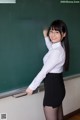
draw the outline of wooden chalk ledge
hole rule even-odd
[[[24,96],[28,95],[27,94],[26,92],[21,92],[23,93],[18,93],[12,96],[15,98],[18,98]]]

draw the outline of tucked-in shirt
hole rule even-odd
[[[59,73],[63,72],[63,67],[65,60],[65,51],[61,44],[61,42],[53,43],[50,41],[48,37],[46,37],[45,40],[46,45],[48,49],[48,51],[46,55],[44,56],[43,61],[44,64],[42,68],[35,78],[34,78],[32,82],[29,86],[29,87],[31,90],[35,90],[40,84],[44,78],[45,78],[48,73]]]

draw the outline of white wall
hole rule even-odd
[[[43,109],[42,102],[43,104],[43,100],[44,92],[39,92],[41,93],[34,94],[30,96],[26,96],[18,98],[9,97],[1,99],[0,100],[0,113],[7,113],[7,120],[45,120]],[[65,81],[66,92],[66,96],[63,102],[64,115],[65,115],[80,108],[80,91],[79,93],[80,89],[80,78],[78,78],[74,79]]]
[[[65,115],[76,110],[80,108],[80,77],[70,80],[65,81],[66,93],[65,99],[64,99],[63,103],[64,113]]]

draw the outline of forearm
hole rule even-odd
[[[50,49],[52,45],[52,43],[49,38],[48,36],[44,38],[45,40],[46,45],[48,49]]]

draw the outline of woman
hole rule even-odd
[[[40,71],[29,86],[26,90],[27,94],[32,94],[35,89],[39,86],[43,79],[44,83],[44,91],[45,89],[44,96],[43,104],[44,112],[46,120],[63,120],[62,102],[64,98],[65,94],[65,89],[63,79],[63,72],[68,70],[69,66],[69,49],[68,32],[67,27],[65,23],[61,20],[56,20],[54,21],[53,21],[48,29],[49,30],[44,30],[43,33],[45,40],[46,45],[49,51],[47,53],[44,57],[43,60],[44,64],[41,70]]]

